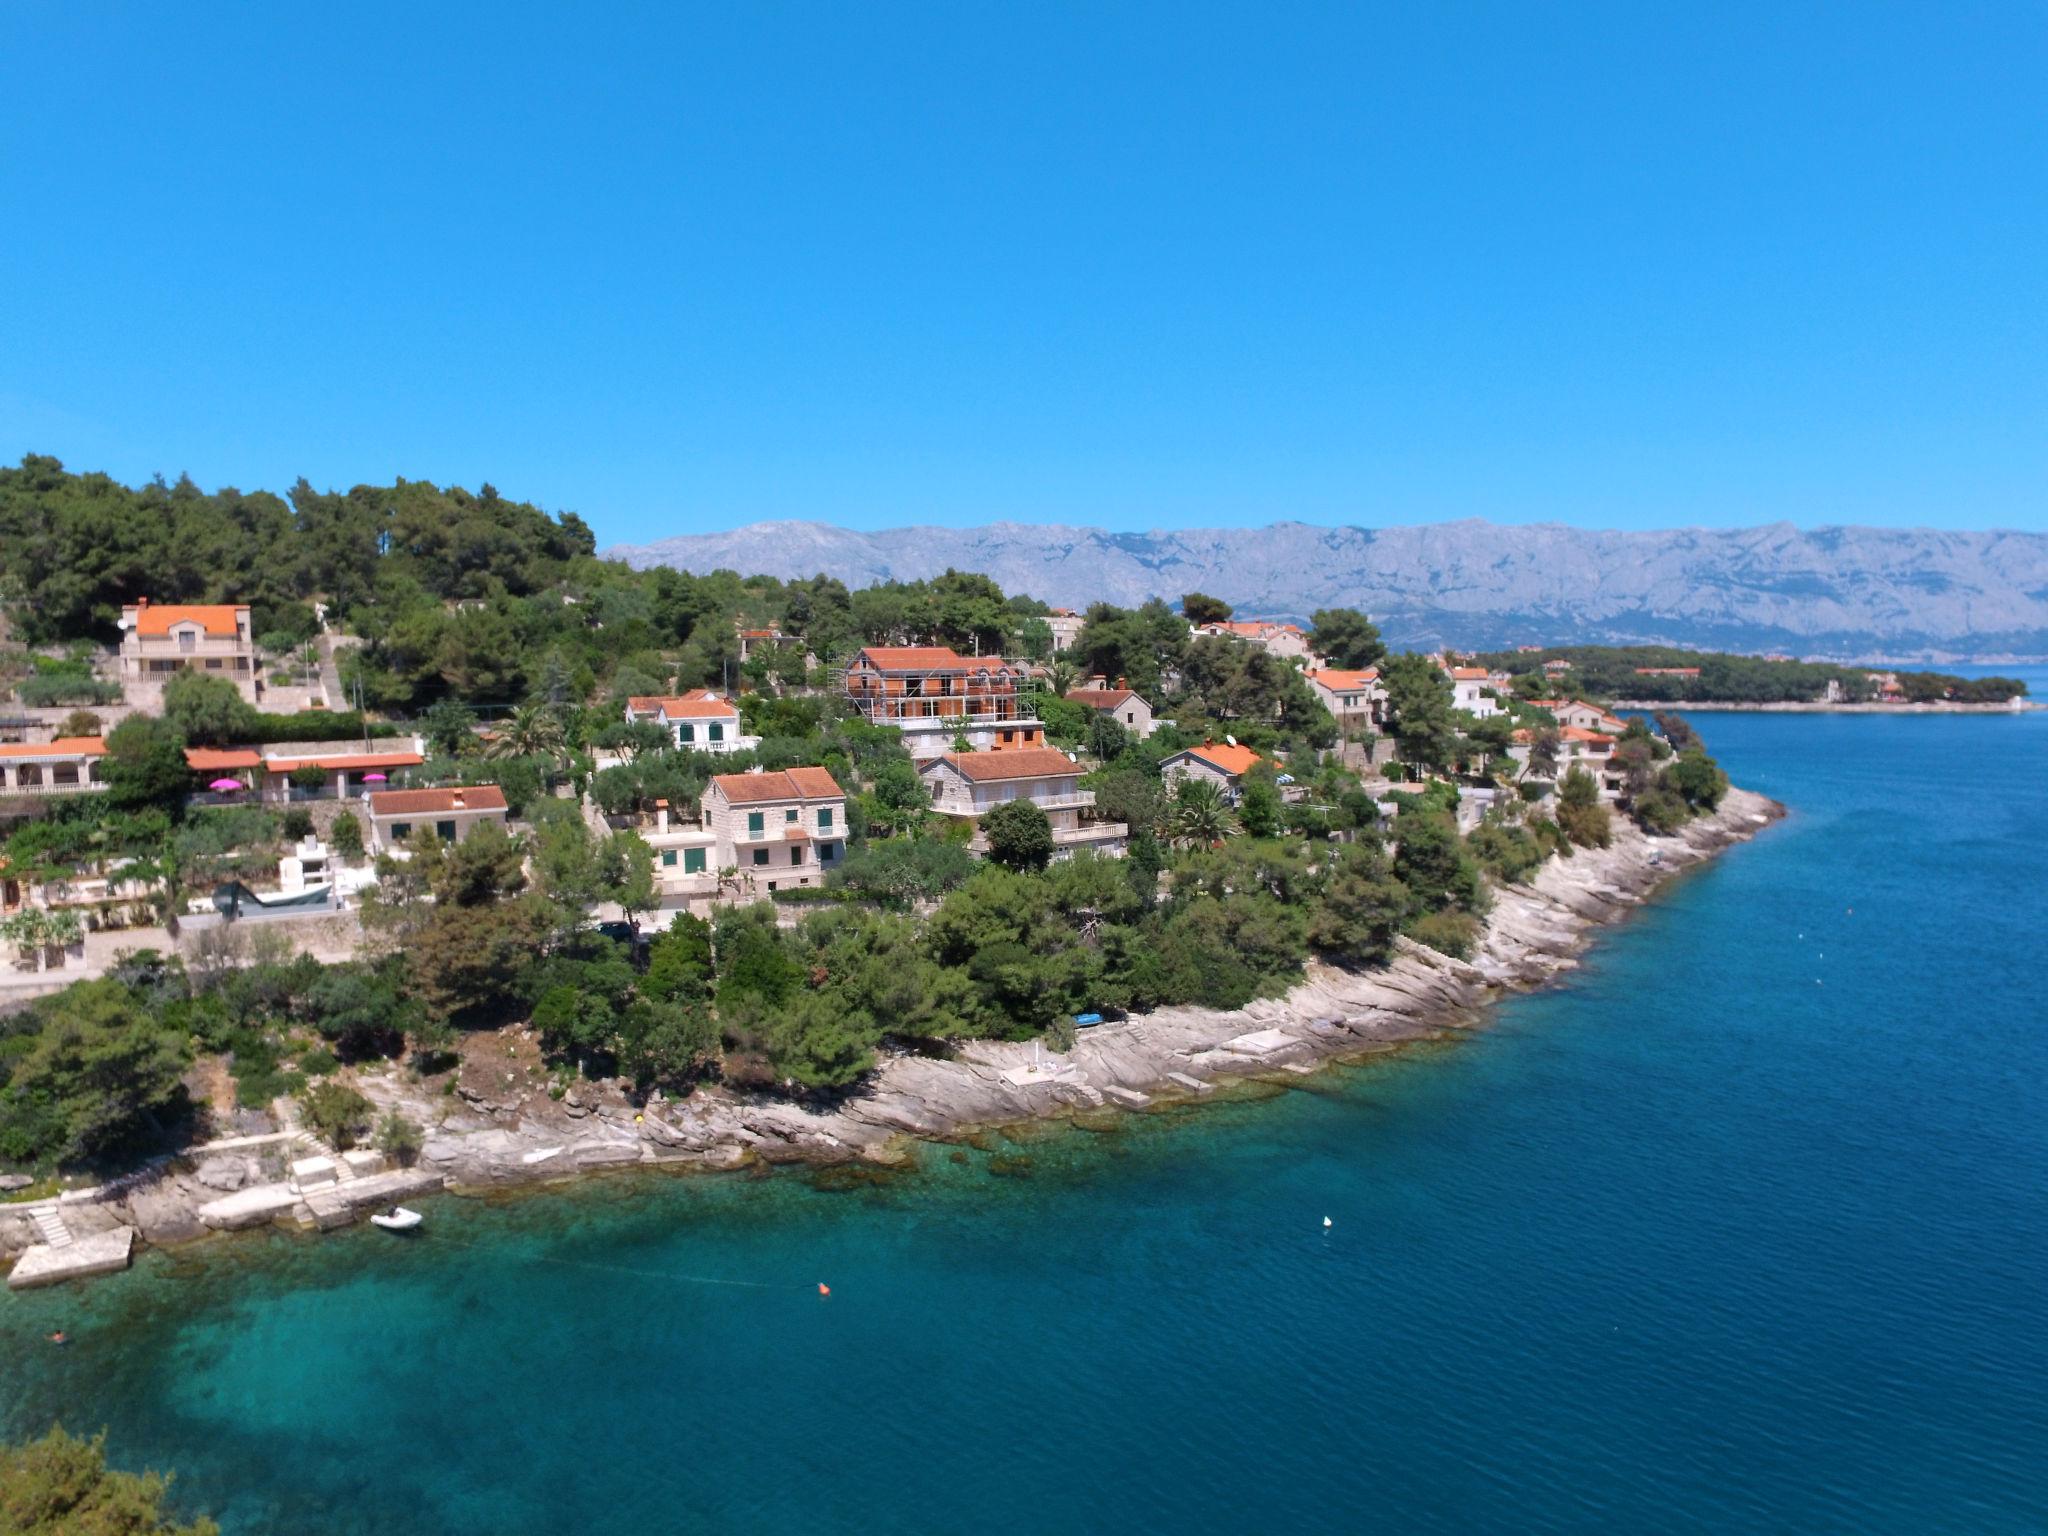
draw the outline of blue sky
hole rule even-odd
[[[342,486],[403,476],[477,485],[584,513],[610,542],[800,516],[864,527],[1003,519],[1143,527],[1489,519],[1635,527],[1767,521],[2048,527],[2048,111],[2048,6],[1013,5],[172,6],[14,0],[0,9],[0,456],[40,451],[132,481],[186,471],[206,486]]]

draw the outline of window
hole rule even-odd
[[[677,850],[664,848],[661,852],[661,863],[664,868],[674,868],[677,863]]]
[[[695,727],[691,723],[682,722],[677,725],[677,739],[679,744],[692,744],[695,740]]]
[[[196,636],[192,630],[186,629],[178,633],[179,649],[183,652],[192,652],[196,646]]]
[[[706,868],[706,850],[699,848],[691,848],[683,851],[683,866],[685,874],[702,874]]]
[[[753,849],[753,865],[758,866],[765,866],[769,861],[769,851],[765,848]]]
[[[828,831],[832,829],[834,820],[833,810],[829,807],[821,807],[817,813],[817,828],[822,831]]]
[[[724,741],[724,734],[723,725],[718,722],[713,722],[708,725],[708,741],[718,743]]]
[[[801,865],[803,861],[804,850],[801,844],[789,848],[789,861],[791,865]]]
[[[218,671],[222,669],[222,660],[215,658],[208,658],[205,663],[206,670],[213,671]]]
[[[836,844],[827,842],[819,844],[819,858],[821,863],[826,864],[832,863],[835,855]]]
[[[410,823],[398,822],[391,826],[391,835],[394,841],[402,841],[408,838],[412,829]]]
[[[457,824],[453,819],[437,821],[435,828],[436,836],[446,842],[454,842],[457,837]]]
[[[787,809],[785,813],[785,820],[786,824],[795,824],[799,819],[799,812],[797,808],[792,807]]]
[[[762,835],[765,831],[765,812],[756,811],[748,813],[747,824],[747,829],[750,835]]]
[[[71,764],[56,764],[52,770],[52,784],[57,785],[75,785],[80,782],[78,766]]]

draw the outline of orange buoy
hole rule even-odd
[[[822,1282],[818,1284],[818,1291],[821,1296],[828,1296],[831,1294],[829,1286]]]

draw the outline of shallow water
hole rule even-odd
[[[808,1176],[610,1179],[544,1198],[434,1202],[417,1241],[372,1231],[214,1243],[90,1286],[0,1300],[0,1431],[107,1427],[119,1461],[178,1468],[181,1494],[237,1532],[900,1531],[2013,1532],[2048,1530],[2048,1021],[2036,969],[2048,913],[2039,857],[2048,828],[2048,719],[1699,716],[1698,724],[1739,781],[1787,800],[1794,815],[1604,938],[1567,987],[1505,1004],[1484,1032],[1247,1101],[964,1151],[931,1150],[916,1174],[820,1186]],[[61,1352],[35,1342],[59,1325],[78,1337]]]

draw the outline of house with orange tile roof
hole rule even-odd
[[[1029,701],[1026,668],[998,657],[964,657],[947,646],[871,646],[863,648],[846,667],[842,686],[851,705],[872,723],[897,727],[914,760],[924,764],[957,749],[961,737],[972,750],[1029,750],[1045,746],[1044,729]]]
[[[629,699],[625,710],[626,723],[655,722],[668,731],[676,748],[722,754],[758,747],[760,738],[743,736],[740,712],[737,705],[712,689],[700,689],[678,696],[634,696]]]
[[[1503,706],[1488,691],[1494,686],[1488,669],[1483,667],[1454,665],[1448,669],[1453,687],[1453,707],[1483,719],[1503,712]]]
[[[424,740],[416,735],[335,741],[271,744],[258,748],[262,761],[257,783],[263,800],[278,803],[330,798],[347,800],[396,786],[425,762]]]
[[[673,850],[656,839],[657,875],[668,893],[673,872],[678,886],[688,885],[682,877],[735,869],[739,899],[755,900],[781,889],[821,885],[825,873],[843,861],[846,835],[846,795],[829,771],[821,766],[715,775],[704,790],[699,807],[699,823],[709,840],[679,840]],[[707,870],[690,869],[690,849],[700,847]],[[671,850],[680,855],[673,865],[664,856]],[[658,813],[660,830],[666,831],[666,816]]]
[[[503,790],[495,784],[378,791],[365,796],[365,808],[370,826],[370,849],[379,853],[399,851],[417,837],[430,834],[447,844],[462,841],[483,824],[507,827],[509,811]]]
[[[260,699],[261,691],[248,604],[153,604],[145,598],[124,606],[120,623],[122,634],[119,656],[121,682],[131,701],[153,699],[170,679],[187,670],[217,676],[234,683],[244,698],[252,703]]]
[[[1062,859],[1085,847],[1105,856],[1120,857],[1127,851],[1128,827],[1123,823],[1090,820],[1095,795],[1078,784],[1083,769],[1064,752],[1051,747],[1005,752],[948,753],[921,770],[937,814],[972,822],[977,827],[968,847],[977,854],[986,854],[989,845],[979,823],[989,812],[1010,801],[1026,798],[1043,810],[1052,826],[1055,859]]]
[[[1594,777],[1604,795],[1611,798],[1619,791],[1619,783],[1609,771],[1617,738],[1606,731],[1564,724],[1558,730],[1556,778],[1560,778],[1574,768],[1582,768]],[[1522,776],[1527,775],[1535,732],[1526,726],[1512,732],[1508,756],[1519,765]]]
[[[1388,695],[1377,668],[1351,669],[1324,668],[1306,671],[1305,677],[1319,700],[1345,730],[1363,727],[1380,730],[1386,724]]]
[[[44,743],[0,743],[0,796],[41,796],[100,791],[106,787],[101,766],[107,750],[102,736],[58,738]]]
[[[1161,760],[1161,774],[1170,789],[1177,790],[1182,780],[1190,778],[1202,779],[1217,785],[1231,804],[1235,805],[1242,791],[1243,776],[1261,761],[1269,761],[1253,750],[1236,744],[1207,741],[1199,746],[1186,749]]]
[[[1602,707],[1580,700],[1560,699],[1531,700],[1533,706],[1547,711],[1555,718],[1560,726],[1571,726],[1619,735],[1626,729],[1626,723]]]
[[[1069,689],[1065,697],[1110,718],[1141,739],[1150,736],[1157,727],[1151,705],[1140,695],[1124,686],[1121,678],[1114,688],[1088,687]]]

